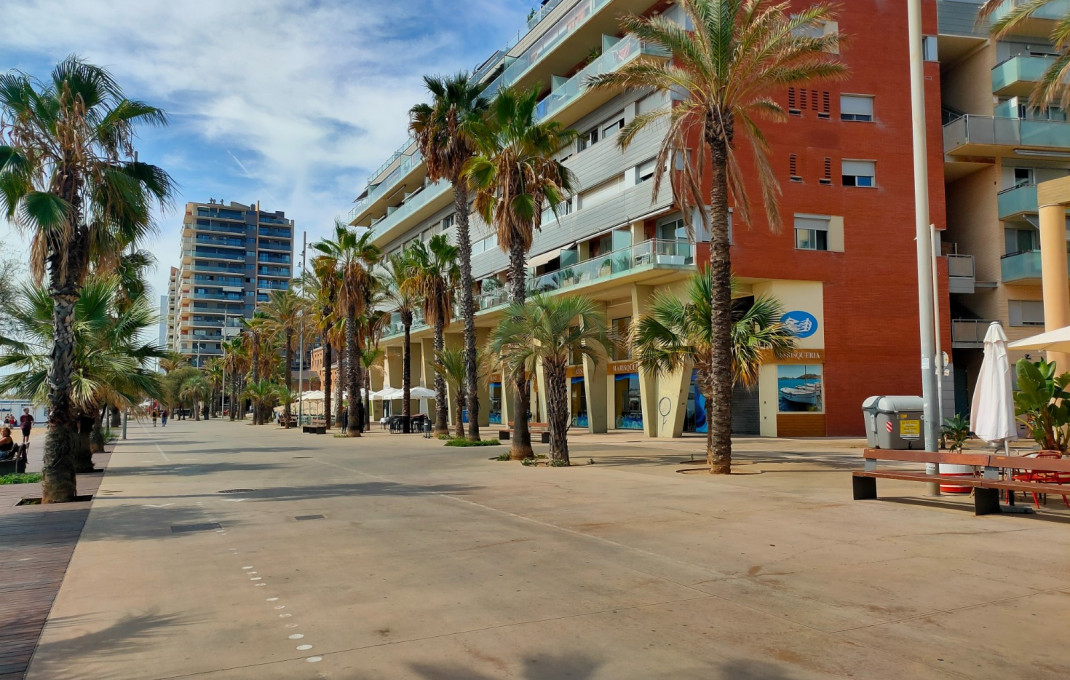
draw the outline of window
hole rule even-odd
[[[1017,187],[1034,184],[1034,170],[1031,168],[1014,168],[1014,186]]]
[[[442,231],[445,231],[453,227],[455,219],[455,214],[450,214],[443,218],[441,223]]]
[[[1043,302],[1038,300],[1008,300],[1009,322],[1011,326],[1042,326],[1044,323],[1044,317]]]
[[[1009,228],[1005,230],[1005,253],[1009,255],[1026,252],[1039,251],[1039,230],[1031,228],[1022,229]]]
[[[578,139],[578,151],[583,151],[598,142],[599,138],[599,128],[595,127],[580,135]]]
[[[614,134],[618,131],[623,128],[624,124],[623,111],[618,116],[606,123],[603,123],[601,127],[601,137],[603,140]]]
[[[845,160],[841,162],[841,173],[843,186],[860,187],[875,187],[875,161],[853,160]]]
[[[830,218],[826,216],[806,215],[796,215],[794,219],[796,248],[802,250],[819,250],[824,251],[828,250],[828,235]]]
[[[657,238],[663,240],[687,240],[688,238],[686,226],[682,217],[675,217],[659,223],[657,226]]]
[[[874,118],[873,96],[842,94],[840,103],[841,113],[840,118],[844,121],[854,121],[871,122]]]
[[[642,163],[636,167],[636,178],[635,183],[638,184],[652,179],[656,170],[656,159],[651,159]]]
[[[617,176],[600,185],[580,194],[580,203],[578,207],[584,210],[604,202],[619,194],[621,188],[622,176]]]
[[[613,360],[623,360],[631,358],[631,348],[628,339],[630,334],[631,316],[613,319],[610,327],[611,337],[615,342],[613,347],[612,356]]]
[[[938,55],[937,40],[936,36],[925,36],[922,38],[923,42],[922,48],[923,60],[933,62],[939,61]]]
[[[796,154],[789,154],[789,177],[791,182],[802,182],[803,180],[798,171],[798,158]]]

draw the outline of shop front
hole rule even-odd
[[[585,382],[582,366],[569,366],[566,370],[566,375],[569,385],[571,425],[578,428],[589,428],[589,418],[586,395]]]
[[[613,381],[613,419],[614,427],[618,429],[635,430],[643,430],[642,398],[637,363],[633,361],[615,361],[609,363],[608,371]]]

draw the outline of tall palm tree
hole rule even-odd
[[[1045,109],[1055,103],[1064,110],[1070,106],[1070,89],[1066,86],[1070,78],[1070,13],[1066,13],[1054,22],[1048,36],[1053,48],[1058,54],[1034,88],[1030,96],[1029,105],[1035,109]],[[979,8],[977,20],[979,23],[990,19],[992,15],[1002,8],[1008,10],[991,23],[989,30],[994,39],[1001,39],[1013,32],[1025,21],[1033,17],[1036,12],[1055,4],[1058,0],[1032,0],[1028,2],[1010,3],[1006,0],[988,0]]]
[[[331,329],[338,320],[336,310],[340,281],[336,270],[337,260],[329,257],[317,256],[312,261],[311,277],[315,280],[310,287],[313,301],[312,325],[319,334],[323,350],[323,365],[324,415],[326,428],[330,430],[332,423],[333,350],[331,336]]]
[[[444,379],[449,389],[453,390],[456,401],[454,420],[457,438],[465,438],[465,430],[461,411],[465,403],[466,367],[465,349],[461,348],[445,348],[436,352],[434,369],[437,375]]]
[[[511,304],[518,309],[524,303],[526,292],[526,258],[536,231],[540,230],[544,208],[549,207],[556,215],[557,207],[574,191],[575,177],[554,155],[576,137],[576,132],[555,122],[536,123],[535,117],[539,89],[521,90],[506,88],[491,102],[486,120],[476,125],[477,155],[465,166],[469,186],[476,191],[475,208],[487,223],[496,229],[499,246],[509,255],[508,283],[511,290]],[[514,374],[514,435],[512,439],[511,456],[528,457],[533,456],[527,422],[529,396],[527,378],[521,367]]]
[[[476,150],[473,129],[485,115],[489,103],[481,94],[482,87],[464,71],[451,77],[425,77],[425,83],[432,96],[431,104],[419,104],[410,109],[410,131],[414,134],[426,164],[429,178],[433,181],[446,179],[451,182],[454,196],[454,219],[457,232],[458,264],[460,272],[461,312],[464,324],[466,378],[468,382],[467,409],[469,414],[468,439],[479,441],[478,368],[471,260],[472,256],[469,220],[469,187],[464,176],[465,166]]]
[[[635,321],[630,340],[636,360],[644,371],[656,374],[670,373],[690,363],[696,370],[699,389],[706,400],[708,409],[714,394],[714,332],[711,307],[715,277],[709,268],[691,276],[683,298],[665,291],[656,292],[649,314]],[[783,358],[795,348],[796,335],[780,320],[783,314],[781,302],[769,297],[757,296],[750,307],[733,306],[730,347],[732,384],[748,387],[757,384],[761,363],[771,356]],[[708,444],[708,462],[714,472],[713,446]],[[707,428],[707,440],[711,437],[712,428]]]
[[[362,383],[358,324],[357,319],[366,310],[373,277],[370,270],[380,259],[380,250],[371,243],[371,230],[366,231],[359,236],[340,221],[336,221],[334,239],[325,239],[313,245],[324,257],[334,258],[333,270],[338,272],[340,284],[338,290],[338,307],[345,321],[347,376],[347,390],[349,394],[350,423],[358,423],[357,427],[350,427],[348,434],[352,437],[360,437],[363,424],[363,408],[359,388]]]
[[[285,375],[284,384],[287,390],[293,391],[292,368],[294,357],[296,336],[300,334],[305,305],[301,297],[292,289],[272,291],[269,301],[260,308],[267,318],[267,329],[282,339],[282,344],[285,355]],[[283,414],[285,428],[290,428],[291,408],[291,400],[285,400]]]
[[[171,178],[161,168],[136,161],[133,144],[138,125],[164,126],[167,118],[162,110],[128,98],[107,70],[85,63],[72,55],[58,64],[46,83],[16,71],[0,74],[0,116],[5,124],[0,130],[0,208],[6,217],[31,235],[31,272],[38,283],[46,277],[54,303],[53,359],[49,377],[49,421],[42,473],[42,498],[45,503],[73,501],[77,494],[73,453],[77,446],[77,424],[73,394],[75,346],[73,324],[75,307],[92,259],[103,265],[114,262],[124,245],[137,242],[153,228],[153,204],[169,205],[174,187]]]
[[[102,410],[110,406],[124,407],[137,405],[146,397],[161,399],[160,375],[150,367],[153,361],[165,355],[154,343],[141,341],[140,335],[155,324],[153,309],[144,295],[121,306],[115,277],[90,276],[86,281],[74,309],[73,327],[75,352],[73,357],[72,402],[85,427],[80,427],[74,463],[78,472],[93,471],[92,453],[95,444],[100,451],[103,443],[99,426]],[[45,286],[25,286],[7,309],[19,330],[18,337],[0,337],[0,368],[8,369],[0,380],[0,393],[11,393],[36,402],[47,397],[54,339],[53,313],[56,302]]]
[[[440,234],[432,237],[426,245],[419,241],[414,243],[409,277],[404,285],[411,287],[423,304],[424,319],[434,327],[433,348],[436,356],[444,350],[444,331],[451,321],[453,314],[456,290],[460,276],[459,267],[457,263],[458,248],[450,244],[446,236]],[[445,378],[436,370],[435,379],[436,408],[435,435],[448,434],[448,401]],[[459,413],[463,408],[459,402],[457,408]]]
[[[239,403],[239,396],[244,375],[249,369],[249,359],[244,340],[239,336],[224,342],[225,357],[224,366],[229,384],[223,388],[229,392],[230,409],[229,414],[229,420],[244,419],[244,409]]]
[[[184,381],[180,389],[179,396],[183,401],[190,404],[193,412],[195,421],[200,421],[202,412],[201,403],[210,394],[211,388],[208,381],[202,372],[198,370],[197,374],[191,376],[188,380]]]
[[[655,89],[673,92],[674,106],[637,116],[618,134],[618,144],[625,149],[642,129],[666,116],[669,125],[658,154],[653,190],[656,195],[670,158],[679,169],[671,178],[675,198],[690,223],[692,206],[704,206],[703,173],[710,167],[709,215],[699,210],[711,233],[710,268],[713,278],[711,316],[713,330],[708,452],[712,472],[728,474],[731,466],[731,405],[732,383],[731,342],[732,316],[730,246],[728,224],[730,199],[743,223],[751,224],[749,205],[736,142],[741,139],[750,146],[759,181],[766,218],[773,231],[781,227],[778,200],[781,192],[768,157],[768,145],[758,120],[786,120],[786,113],[775,98],[788,86],[843,76],[846,69],[835,53],[838,37],[834,34],[815,36],[813,30],[836,16],[832,5],[818,4],[803,8],[774,0],[678,0],[693,30],[689,30],[662,15],[623,17],[622,27],[642,40],[664,47],[673,58],[665,62],[633,61],[614,72],[591,77],[588,83],[597,88]]]
[[[263,424],[257,421],[257,415],[271,409],[273,404],[278,397],[278,386],[272,381],[265,379],[253,381],[247,385],[242,397],[248,399],[252,402],[254,411],[254,424]]]
[[[596,360],[600,350],[607,353],[610,348],[605,316],[590,298],[582,296],[555,296],[538,293],[520,305],[513,304],[493,332],[489,345],[491,354],[499,357],[506,366],[534,373],[541,362],[546,381],[546,399],[551,459],[559,464],[569,465],[569,453],[566,433],[571,415],[566,372],[571,357],[578,353]]]
[[[213,412],[217,403],[216,396],[216,391],[223,392],[224,364],[222,357],[213,357],[205,362],[202,372],[209,386],[208,409],[209,415]]]
[[[402,427],[405,434],[410,432],[411,401],[410,397],[411,383],[411,328],[414,321],[414,313],[421,301],[417,291],[407,283],[412,265],[412,245],[403,251],[392,255],[384,260],[381,277],[381,288],[386,298],[387,310],[399,314],[403,328],[402,365]]]

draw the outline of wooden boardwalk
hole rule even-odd
[[[40,497],[40,484],[0,485],[0,680],[23,680],[53,602],[60,588],[69,562],[89,512],[91,502],[46,506],[17,506],[22,497]],[[79,495],[95,495],[104,473],[93,473],[78,476]],[[93,457],[98,468],[105,468],[109,455],[99,454]],[[40,469],[40,462],[35,467],[31,456],[30,469]]]

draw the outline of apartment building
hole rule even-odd
[[[186,203],[181,238],[181,265],[171,270],[168,310],[168,346],[200,367],[209,358],[222,355],[221,341],[238,333],[242,318],[251,318],[256,305],[267,301],[272,290],[289,289],[292,273],[294,223],[282,211],[270,212],[261,210],[259,206],[211,200],[207,203]]]
[[[738,433],[777,436],[861,435],[861,402],[872,394],[920,394],[920,384],[906,8],[875,0],[844,2],[838,22],[822,28],[851,36],[841,55],[851,70],[848,80],[779,92],[790,120],[765,126],[783,192],[784,229],[773,234],[755,205],[753,225],[734,218],[732,256],[739,285],[737,305],[751,305],[755,296],[771,295],[783,302],[786,320],[797,328],[798,349],[792,356],[765,363],[757,387],[735,390],[733,426]],[[683,24],[683,11],[671,2],[646,0],[550,0],[529,20],[526,32],[475,69],[490,94],[503,85],[539,86],[544,93],[537,114],[580,131],[579,139],[559,154],[577,177],[579,189],[562,207],[559,218],[547,215],[530,251],[528,269],[530,289],[590,296],[598,302],[614,330],[621,332],[649,309],[655,293],[680,294],[686,281],[708,257],[708,234],[689,239],[667,183],[653,196],[654,159],[665,128],[647,128],[622,152],[615,142],[619,130],[637,115],[673,104],[669,95],[655,92],[588,92],[585,79],[638,59],[666,59],[661,50],[621,31],[618,18],[625,13],[659,13]],[[578,360],[568,369],[573,426],[599,432],[616,429],[641,430],[653,438],[706,430],[705,405],[691,369],[666,377],[642,373],[625,349],[601,361]],[[453,196],[448,182],[429,183],[420,154],[410,139],[375,172],[350,213],[351,226],[372,228],[375,243],[389,254],[438,233],[454,234]],[[477,336],[483,343],[503,311],[506,259],[491,228],[472,215],[473,273],[478,289]],[[940,74],[931,37],[926,67],[933,222],[944,227],[939,112]],[[481,388],[479,420],[483,425],[509,421],[508,383],[493,374]],[[413,384],[433,384],[431,331],[419,320],[413,330]],[[385,384],[400,387],[402,330],[397,318],[380,345],[386,349]],[[544,420],[545,404],[541,374],[533,382],[533,417]],[[924,2],[925,32],[936,36],[936,3]],[[447,330],[447,344],[463,343],[460,322]],[[747,169],[753,193],[759,195],[753,169]],[[942,264],[942,289],[946,295],[946,264]]]
[[[1041,289],[1041,260],[1039,248],[1037,183],[1070,175],[1070,124],[1065,111],[1056,106],[1044,111],[1030,110],[1028,102],[1031,91],[1056,56],[1048,38],[1055,21],[1070,12],[1070,0],[1048,4],[1011,35],[996,41],[975,20],[981,0],[940,0],[939,5],[939,49],[942,71],[943,145],[948,224],[944,244],[951,268],[950,292],[953,362],[966,369],[956,373],[955,409],[967,414],[974,381],[982,359],[983,337],[992,320],[1000,321],[1012,341],[1043,331],[1044,317]],[[1024,354],[1011,352],[1012,362]]]

